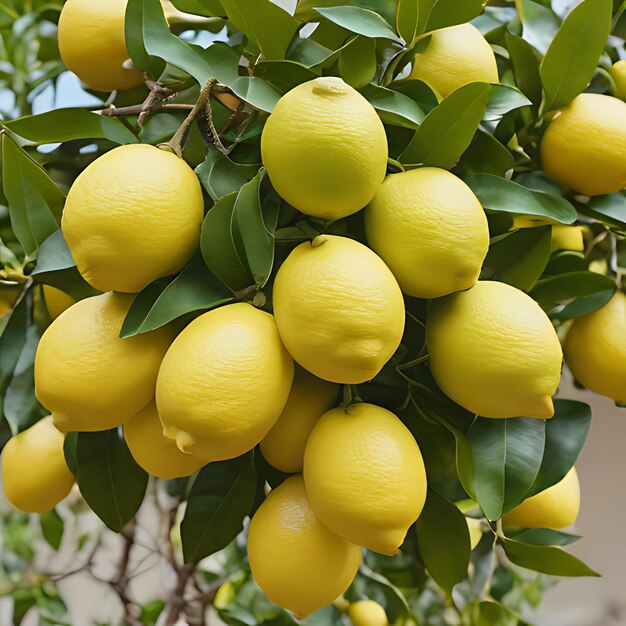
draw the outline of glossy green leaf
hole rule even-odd
[[[510,561],[519,566],[549,575],[566,577],[599,576],[599,574],[591,569],[581,561],[558,547],[540,546],[522,543],[507,539],[499,541]]]
[[[572,224],[577,218],[576,209],[565,199],[555,195],[531,190],[510,180],[487,174],[479,174],[466,177],[465,181],[474,192],[485,209],[523,215],[546,217],[565,224]]]
[[[425,506],[416,524],[417,539],[421,556],[430,575],[437,584],[449,593],[457,583],[466,578],[470,555],[470,539],[467,523],[464,516],[455,505],[433,489],[429,487]]]
[[[523,39],[536,49],[542,54],[545,54],[552,42],[561,24],[560,20],[552,10],[539,3],[532,0],[521,0],[523,29]]]
[[[284,60],[280,61],[260,61],[257,67],[261,68],[263,78],[269,83],[275,87],[282,93],[286,93],[300,84],[314,79],[318,76],[315,72],[292,60]]]
[[[136,67],[148,73],[154,78],[158,78],[165,68],[165,61],[157,55],[148,52],[146,43],[148,15],[152,15],[153,19],[160,19],[159,11],[160,7],[155,8],[154,3],[148,5],[142,0],[128,0],[126,7],[124,26],[125,26],[125,41],[131,59]],[[161,28],[152,28],[151,38],[162,34]],[[154,25],[158,26],[157,20]]]
[[[566,105],[587,87],[595,71],[611,30],[612,0],[584,0],[567,16],[552,42],[542,62],[540,71],[545,93],[545,109],[549,111]]]
[[[457,90],[447,97],[425,117],[410,143],[399,158],[403,164],[419,164],[450,169],[468,147],[484,114],[491,87],[485,83],[472,83]]]
[[[438,29],[468,22],[482,13],[484,6],[484,0],[464,0],[460,2],[457,0],[419,0],[419,20],[418,33],[429,32]]]
[[[397,8],[397,0],[351,0],[350,5],[355,6],[373,11],[382,16],[389,25],[395,24]],[[298,0],[295,17],[303,21],[319,21],[319,16],[315,8],[326,7],[334,7],[348,4],[343,0]]]
[[[593,197],[586,206],[581,207],[581,211],[622,231],[626,231],[626,193],[622,192],[612,194]]]
[[[545,271],[544,276],[563,274],[581,271],[586,271],[587,267],[587,263],[585,259],[584,253],[575,251],[563,250],[552,255]]]
[[[413,129],[417,128],[424,118],[425,114],[418,104],[411,98],[397,91],[375,85],[370,85],[361,91],[362,95],[368,100],[377,111],[384,123]]]
[[[207,155],[203,163],[198,166],[195,171],[203,186],[214,202],[220,199],[220,198],[233,192],[237,192],[248,180],[238,167],[226,156],[221,153],[213,145],[209,145]]]
[[[58,551],[60,547],[64,531],[64,522],[63,520],[55,508],[52,509],[39,515],[39,520],[44,538],[49,545],[56,551]]]
[[[512,533],[508,535],[510,538],[523,543],[542,546],[567,546],[577,541],[582,538],[577,535],[570,534],[555,530],[546,528],[532,528],[530,529],[525,529],[520,532]]]
[[[251,452],[243,456],[225,461],[211,463],[201,470],[196,479],[189,494],[187,508],[181,526],[181,536],[185,563],[196,563],[208,556],[226,547],[243,529],[243,521],[250,511],[253,503],[257,485],[253,454]]]
[[[197,15],[221,17],[225,16],[226,14],[221,4],[220,0],[171,0],[173,5],[181,11]]]
[[[542,83],[539,69],[540,65],[539,59],[535,51],[531,45],[521,37],[517,37],[507,31],[505,34],[506,45],[509,52],[517,86],[536,106],[540,104],[542,97]]]
[[[417,35],[419,19],[419,0],[399,0],[396,17],[396,30],[408,46],[412,45]]]
[[[120,533],[124,525],[134,518],[143,500],[149,476],[134,460],[119,429],[99,432],[82,432],[78,434],[76,450],[77,468],[77,482],[82,495],[89,506],[110,529]]]
[[[364,87],[374,78],[376,71],[376,43],[374,39],[370,39],[362,36],[358,36],[340,53],[338,66],[340,73],[344,81],[356,89]]]
[[[475,135],[469,147],[462,156],[462,163],[466,170],[469,174],[478,173],[484,173],[502,177],[511,169],[515,166],[515,158],[506,146],[501,143],[491,134],[480,129]]]
[[[378,14],[370,10],[355,6],[336,6],[338,7],[315,8],[315,11],[332,22],[350,31],[363,36],[371,38],[379,38],[399,41],[399,37],[386,21]]]
[[[66,434],[63,447],[65,460],[68,467],[75,477],[78,471],[77,446],[78,432],[71,432]]]
[[[492,85],[490,91],[486,109],[484,115],[484,120],[493,122],[499,120],[505,115],[511,111],[533,104],[521,91],[513,87],[506,85]]]

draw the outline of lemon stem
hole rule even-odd
[[[612,96],[617,96],[617,87],[615,81],[609,71],[601,67],[598,67],[597,71],[600,75],[604,77],[608,84],[608,88],[609,92]]]

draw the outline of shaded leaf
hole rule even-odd
[[[409,47],[412,45],[416,37],[418,28],[419,16],[419,0],[399,0],[396,17],[396,30]]]
[[[39,519],[43,535],[48,544],[56,551],[58,551],[60,547],[64,531],[64,524],[63,520],[56,510],[55,508],[51,509],[51,510],[39,515]]]
[[[555,530],[546,528],[533,528],[529,529],[525,529],[519,532],[509,534],[509,538],[513,539],[520,542],[534,545],[545,546],[567,546],[577,541],[582,538],[577,535],[570,534]]]
[[[537,105],[541,102],[542,96],[542,83],[539,68],[540,64],[536,53],[531,45],[521,37],[516,37],[507,31],[505,34],[506,45],[510,56],[517,86],[533,103]]]
[[[542,54],[545,54],[552,42],[561,24],[560,20],[552,10],[533,0],[521,0],[523,31],[523,39],[536,49]]]
[[[220,199],[220,198],[233,192],[237,192],[248,180],[238,167],[227,157],[221,153],[212,145],[210,145],[204,162],[195,169],[197,175],[205,189],[214,202]]]
[[[463,0],[463,3],[456,0],[419,0],[419,20],[418,33],[428,32],[442,28],[468,22],[482,13],[484,6],[484,0]]]
[[[581,207],[581,211],[601,221],[626,232],[626,194],[622,192],[600,196],[592,197],[588,204]]]
[[[364,87],[374,78],[376,71],[376,41],[362,36],[358,36],[346,47],[342,51],[340,56],[338,65],[340,73],[344,81],[356,89]]]
[[[371,85],[361,90],[362,95],[368,100],[377,111],[384,123],[400,126],[413,129],[417,128],[424,118],[425,114],[417,103],[409,97],[397,91],[375,85]]]
[[[526,106],[530,106],[532,103],[521,91],[511,86],[497,84],[499,85],[491,85],[486,109],[484,115],[484,120],[493,122],[499,120],[509,112]]]
[[[338,7],[315,8],[315,11],[332,22],[350,31],[363,36],[371,38],[379,38],[399,41],[399,37],[386,21],[378,14],[370,10],[355,6],[336,6]]]
[[[498,176],[504,176],[504,174],[515,166],[515,158],[506,146],[501,143],[491,134],[480,129],[475,135],[469,147],[463,155],[462,162],[465,168],[468,173],[481,173],[492,174]]]

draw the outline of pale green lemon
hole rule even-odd
[[[352,626],[388,626],[389,622],[384,608],[376,602],[371,600],[360,600],[350,604],[347,610],[347,615],[351,622]]]
[[[248,556],[253,577],[259,586],[272,601],[295,614],[296,618],[302,619],[311,613],[331,603],[347,589],[357,572],[361,559],[361,548],[339,537],[322,524],[311,509],[302,477],[298,475],[290,478],[271,491],[250,522],[248,538]]]
[[[335,220],[357,212],[370,201],[385,176],[388,155],[386,135],[382,123],[372,105],[360,94],[338,77],[327,76],[298,85],[282,97],[267,120],[261,139],[262,159],[274,188],[288,202],[303,213],[325,220]]]
[[[272,316],[246,303],[236,303],[212,310],[195,319],[176,339],[164,358],[157,381],[156,400],[165,435],[175,440],[181,451],[195,454],[211,461],[222,460],[237,457],[253,448],[263,439],[278,419],[287,401],[294,374],[293,362],[282,344]]]
[[[616,96],[622,100],[626,100],[626,60],[622,60],[615,63],[612,67],[610,72],[616,86]]]
[[[356,384],[370,380],[379,372],[398,347],[403,334],[405,319],[404,303],[401,291],[391,271],[372,250],[354,240],[338,236],[320,235],[311,242],[303,243],[293,250],[278,271],[273,288],[274,315],[282,339],[292,357],[303,367],[318,377],[335,383]]]
[[[328,411],[317,423],[307,442],[304,463],[304,478],[309,499],[316,514],[327,527],[345,539],[374,551],[389,555],[396,554],[410,526],[416,521],[424,505],[426,494],[426,474],[421,452],[413,436],[397,416],[381,407],[365,403],[355,403]]]
[[[477,280],[490,243],[487,219],[480,203],[469,187],[457,177],[443,169],[424,167],[388,176],[365,211],[365,223],[368,242],[390,268],[404,293],[415,297],[431,299],[471,287]]]
[[[560,379],[562,352],[558,337],[548,317],[534,300],[522,291],[504,283],[488,281],[480,281],[470,290],[454,294],[433,302],[429,308],[426,325],[426,335],[431,371],[437,383],[450,398],[470,411],[484,417],[503,418],[518,416],[549,418],[555,414],[552,399]]]
[[[304,453],[307,440],[313,428],[321,416],[328,410],[338,394],[339,386],[320,379],[301,368],[297,366],[293,384],[286,404],[276,423],[262,441],[260,445],[263,456],[271,465],[284,472],[291,473],[301,472],[303,467]]]

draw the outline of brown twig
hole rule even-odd
[[[112,104],[101,110],[101,115],[110,117],[115,116],[138,115],[137,125],[140,129],[143,125],[147,116],[155,110],[164,107],[163,101],[175,95],[173,91],[163,86],[156,81],[148,80],[145,85],[149,88],[149,93],[143,103],[131,106],[115,108]]]
[[[118,574],[115,580],[111,581],[111,586],[117,594],[124,608],[125,622],[131,626],[141,626],[142,622],[135,617],[133,608],[137,605],[130,600],[128,593],[128,585],[130,581],[128,570],[132,549],[134,545],[135,531],[135,522],[130,522],[126,528],[126,532],[122,533],[124,544],[118,567]]]

